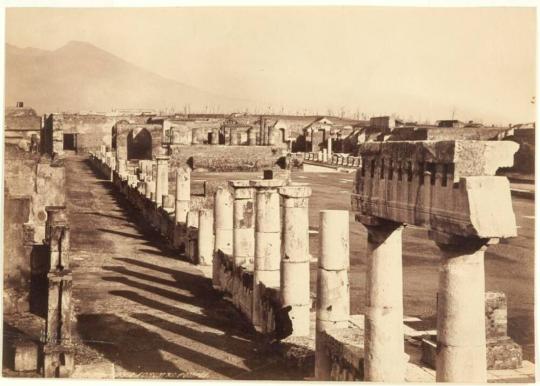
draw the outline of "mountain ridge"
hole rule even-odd
[[[191,111],[203,111],[206,106],[219,106],[221,112],[239,110],[257,104],[253,101],[214,94],[182,82],[166,78],[149,70],[142,68],[90,43],[81,41],[70,41],[55,50],[43,50],[31,47],[21,48],[6,42],[6,106],[13,105],[18,101],[23,101],[40,113],[47,113],[55,111],[109,111],[113,109],[161,109],[173,107],[179,112],[185,105],[189,105]]]

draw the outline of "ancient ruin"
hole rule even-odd
[[[533,7],[364,7],[355,5],[319,7],[178,7],[84,8],[8,6],[6,10],[4,145],[4,260],[2,374],[4,378],[287,381],[413,383],[532,383],[536,380],[535,277],[535,47],[536,15]]]

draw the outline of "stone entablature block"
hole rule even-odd
[[[516,225],[512,207],[509,183],[506,177],[493,176],[499,167],[512,166],[513,156],[519,146],[514,142],[476,141],[412,141],[405,142],[365,143],[360,148],[363,166],[357,171],[351,200],[352,210],[363,216],[369,216],[424,227],[430,230],[466,237],[492,238],[516,237]]]

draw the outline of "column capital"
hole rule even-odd
[[[454,251],[460,255],[470,251],[471,253],[481,249],[486,249],[488,245],[498,244],[500,238],[489,238],[467,237],[447,233],[438,231],[430,231],[428,233],[429,238],[435,242],[439,248],[445,251],[450,252]]]
[[[254,189],[250,184],[250,180],[229,180],[229,186],[233,188],[234,192],[234,199],[254,199]]]
[[[297,183],[290,185],[284,186],[279,188],[279,193],[286,198],[307,198],[311,196],[312,191],[311,187],[307,184],[301,184]]]
[[[285,181],[284,180],[276,179],[262,179],[260,180],[250,180],[250,186],[256,189],[257,190],[276,190],[281,187],[285,185]]]
[[[157,162],[162,161],[167,161],[171,158],[167,155],[156,155],[155,157]]]
[[[362,213],[355,213],[355,221],[362,223],[366,227],[370,229],[375,228],[384,228],[394,231],[392,230],[396,229],[400,227],[404,227],[406,224],[389,220],[374,216],[361,214]]]

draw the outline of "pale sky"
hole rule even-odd
[[[54,50],[73,40],[86,41],[155,73],[219,94],[252,99],[273,105],[277,113],[283,105],[291,111],[304,110],[326,114],[330,108],[335,115],[342,107],[353,113],[359,111],[369,116],[396,113],[406,119],[424,120],[449,119],[455,110],[455,118],[501,124],[534,121],[536,107],[530,103],[535,94],[536,18],[534,8],[415,8],[375,7],[320,7],[184,8],[80,9],[8,9],[6,16],[6,42],[18,46]]]

